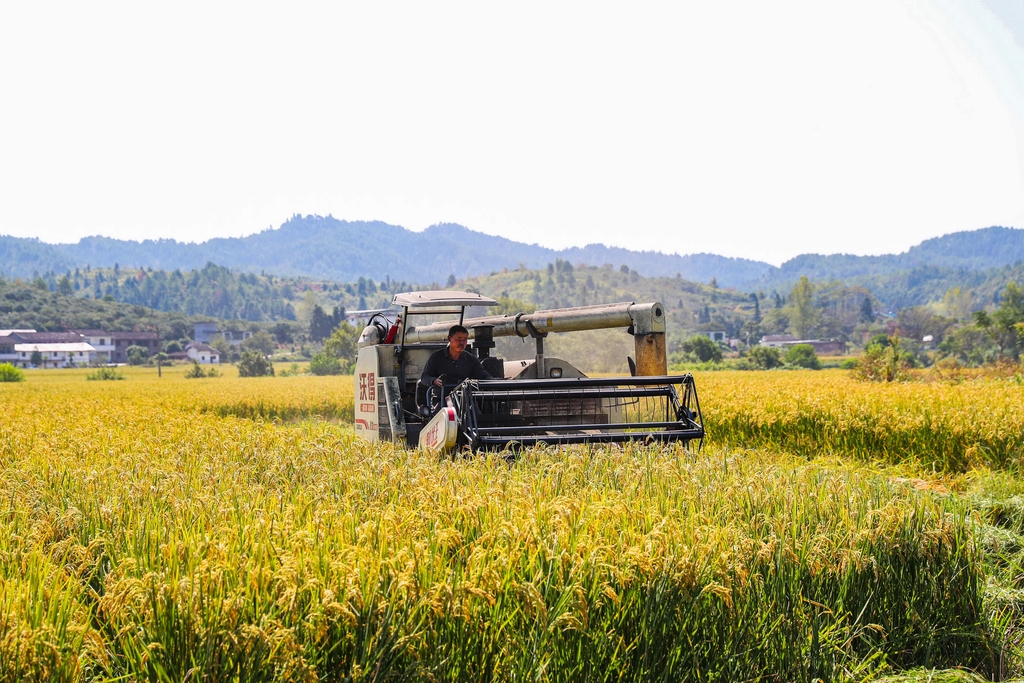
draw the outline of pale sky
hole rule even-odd
[[[185,241],[244,235],[279,225],[294,213],[383,221],[419,230],[441,221],[556,248],[593,243],[685,254],[704,251],[777,263],[803,252],[892,253],[944,233],[997,225],[1024,227],[1024,15],[1019,0],[878,0],[751,2],[576,3],[164,3],[3,3],[0,14],[0,233],[65,243],[92,234],[134,239],[169,237]]]

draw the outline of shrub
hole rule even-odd
[[[300,370],[300,366],[296,363],[292,363],[289,368],[281,370],[278,376],[283,377],[293,376],[297,376],[303,374]]]
[[[329,355],[325,353],[318,353],[313,356],[309,365],[309,371],[315,375],[338,375],[342,373],[343,369],[341,362],[338,358]]]
[[[148,352],[146,348],[136,345],[131,345],[126,350],[126,354],[129,365],[140,365],[145,362],[148,357]]]
[[[207,374],[199,364],[198,362],[194,361],[192,367],[185,373],[184,377],[187,379],[199,378],[203,378],[207,377]]]
[[[269,356],[277,347],[276,341],[266,332],[260,332],[256,333],[242,342],[241,346],[242,350],[257,351]]]
[[[821,364],[813,348],[810,344],[796,344],[788,349],[785,356],[785,360],[786,364],[797,367],[816,370],[821,368]]]
[[[114,368],[105,367],[101,367],[94,372],[87,375],[86,379],[90,381],[119,380],[123,380],[127,378]]]
[[[261,376],[274,375],[274,371],[272,363],[258,351],[243,351],[241,355],[238,365],[240,377],[256,377]]]
[[[754,363],[761,369],[765,370],[780,367],[783,363],[781,355],[778,349],[770,347],[760,346],[756,346],[748,353],[750,360]]]
[[[723,357],[722,351],[718,344],[705,335],[695,335],[681,345],[682,350],[686,353],[691,355],[701,362],[720,362]]]
[[[900,381],[906,379],[908,375],[909,363],[902,351],[900,339],[897,335],[887,339],[887,345],[872,343],[867,346],[853,373],[855,378],[866,381],[887,382]]]
[[[19,382],[24,380],[24,372],[10,363],[0,363],[0,382]]]

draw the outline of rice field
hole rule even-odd
[[[707,373],[696,377],[710,437],[702,453],[663,447],[536,449],[512,464],[496,458],[451,459],[357,441],[351,429],[351,377],[284,377],[183,379],[184,368],[165,368],[161,379],[153,369],[128,369],[125,382],[86,382],[84,371],[29,371],[25,382],[0,388],[0,680],[77,681],[732,681],[995,680],[1020,674],[1020,623],[1024,607],[1024,486],[1018,475],[1021,388],[1006,380],[878,387],[858,384],[841,372]]]

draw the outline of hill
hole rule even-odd
[[[135,330],[158,331],[165,340],[191,336],[194,320],[177,312],[159,312],[148,308],[107,299],[93,300],[48,290],[41,280],[29,284],[0,280],[0,329],[35,329],[39,331],[59,331],[71,328],[100,329],[111,331],[131,331]]]
[[[1024,262],[1024,230],[1001,227],[991,227],[978,230],[958,232],[927,240],[902,253],[874,256],[801,254],[776,268],[770,268],[756,280],[742,283],[745,288],[788,289],[802,276],[817,280],[839,280],[847,284],[867,286],[892,309],[924,303],[932,298],[938,289],[938,297],[949,287],[969,284],[967,280],[978,283],[987,278],[980,272]]]
[[[73,269],[127,267],[169,271],[203,270],[208,263],[257,276],[336,283],[405,281],[409,285],[442,285],[447,282],[507,271],[542,269],[559,261],[592,267],[623,266],[649,277],[666,277],[705,283],[715,280],[720,287],[784,296],[804,274],[816,282],[838,281],[846,286],[870,289],[882,310],[893,311],[937,301],[952,288],[977,290],[979,306],[990,302],[994,292],[1002,289],[1016,264],[1024,262],[1024,230],[998,227],[955,233],[925,241],[900,254],[872,256],[802,254],[777,268],[761,262],[705,254],[681,255],[633,251],[601,245],[555,250],[476,232],[455,224],[439,224],[419,233],[381,222],[345,222],[329,217],[295,216],[280,227],[242,238],[216,238],[200,244],[163,240],[132,241],[90,236],[74,244],[48,244],[35,240],[0,236],[0,275],[29,279],[40,273],[50,282]],[[265,295],[258,311],[235,312],[232,298],[218,309],[175,306],[198,313],[255,320],[289,317],[280,311],[281,302],[271,303]],[[164,309],[155,295],[158,281],[137,292],[132,302]],[[371,307],[379,304],[371,295],[365,301]]]
[[[530,268],[542,268],[560,258],[575,263],[623,265],[650,275],[680,276],[705,282],[716,276],[721,283],[755,280],[769,268],[769,264],[708,254],[681,255],[634,251],[597,245],[563,250],[555,250],[476,232],[456,224],[438,224],[419,233],[382,222],[351,222],[316,216],[296,216],[279,227],[241,238],[216,238],[200,244],[184,243],[169,239],[136,241],[97,237],[84,238],[77,243],[52,245],[24,238],[0,237],[0,275],[29,279],[36,274],[59,273],[78,267],[138,266],[166,270],[202,268],[208,262],[251,273],[269,272],[281,276],[300,276],[343,282],[366,278],[380,279],[396,278],[422,284],[446,281],[449,275],[458,278],[476,276],[522,264]]]

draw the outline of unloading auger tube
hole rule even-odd
[[[507,336],[532,337],[541,342],[538,347],[538,361],[542,361],[542,341],[547,334],[552,333],[602,329],[627,328],[634,338],[636,358],[636,375],[644,376],[663,375],[667,374],[667,359],[665,341],[666,319],[664,306],[660,302],[644,303],[619,303],[537,311],[533,313],[483,317],[466,320],[463,325],[469,329],[471,338],[475,338],[474,326],[493,326],[492,337]],[[447,322],[408,328],[405,332],[404,343],[444,342],[451,324]]]
[[[355,374],[355,426],[358,437],[443,451],[515,449],[540,444],[647,442],[652,443],[703,441],[704,431],[697,391],[691,374],[668,376],[665,344],[666,316],[662,303],[618,303],[464,319],[466,306],[497,306],[497,301],[470,292],[420,291],[396,295],[393,304],[403,309],[388,331],[382,326],[368,325],[360,338]],[[566,359],[544,358],[544,339],[551,333],[618,328],[634,336],[636,361],[630,360],[630,377],[589,378]],[[444,348],[452,320],[416,326],[417,315],[457,315],[473,339],[473,350],[495,380],[467,380],[445,391],[444,403],[438,410],[424,404],[426,389],[417,381],[431,353]],[[537,346],[533,361],[506,361],[490,356],[494,336],[532,338]]]

